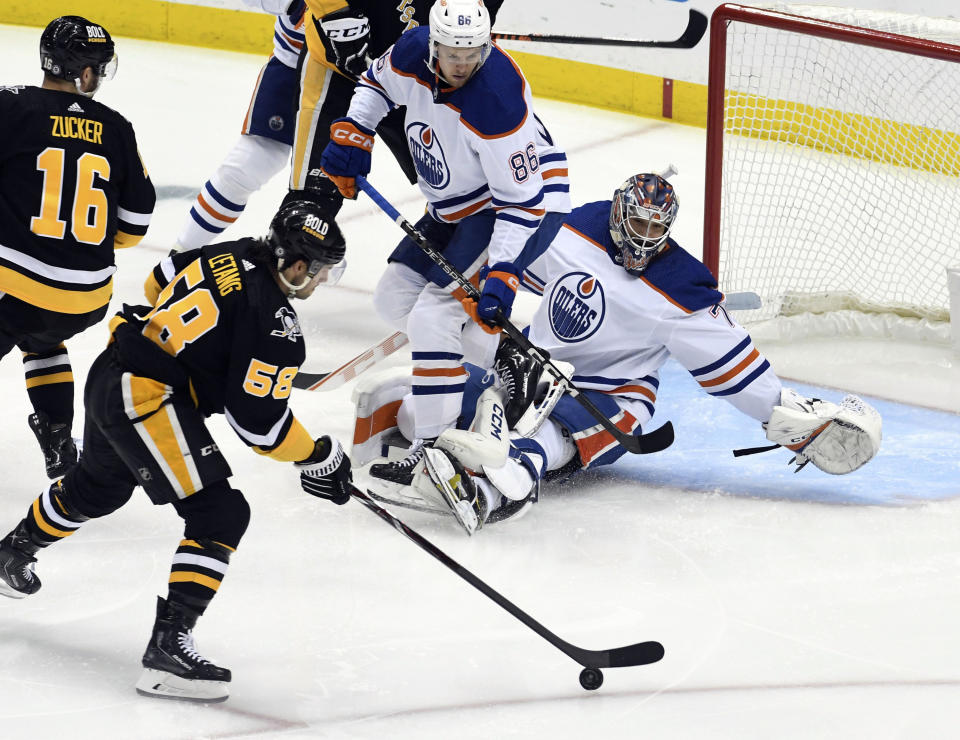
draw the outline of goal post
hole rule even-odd
[[[755,291],[765,305],[741,317],[747,322],[788,315],[854,311],[869,315],[883,314],[935,323],[950,319],[946,269],[960,265],[960,25],[960,20],[927,18],[896,13],[819,6],[775,5],[756,7],[725,3],[715,10],[711,23],[703,259],[725,292]]]

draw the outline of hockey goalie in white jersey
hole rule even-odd
[[[638,434],[653,415],[659,384],[659,369],[671,355],[691,373],[709,395],[725,400],[761,423],[769,440],[792,451],[798,470],[809,462],[831,474],[853,472],[876,455],[882,437],[879,413],[856,396],[847,396],[838,404],[804,397],[785,387],[743,327],[730,317],[710,271],[669,237],[680,206],[672,185],[657,174],[639,174],[622,183],[611,200],[589,203],[573,210],[558,228],[540,228],[522,270],[522,286],[543,297],[528,330],[531,343],[547,351],[554,362],[569,363],[573,382],[623,431]],[[615,461],[627,451],[569,395],[547,394],[547,400],[531,406],[512,432],[509,447],[498,439],[503,410],[511,401],[483,388],[479,372],[465,398],[479,400],[475,410],[465,406],[462,418],[472,429],[443,432],[416,472],[409,491],[405,502],[420,500],[453,511],[469,534],[484,524],[518,514],[536,500],[539,482]],[[364,439],[386,428],[382,414],[376,430],[362,422],[372,409],[358,407],[358,439],[362,456]],[[381,389],[359,394],[359,402],[376,402]],[[398,409],[400,432],[405,431],[403,405]]]

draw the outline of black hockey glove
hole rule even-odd
[[[325,435],[316,440],[313,454],[305,460],[295,463],[295,467],[300,470],[300,479],[303,490],[309,494],[330,500],[339,505],[349,502],[352,477],[350,459],[344,452],[339,441]]]
[[[342,72],[355,79],[365,72],[369,65],[367,57],[370,35],[370,25],[366,16],[349,8],[343,8],[316,21],[321,38],[327,51],[327,59],[331,62]]]

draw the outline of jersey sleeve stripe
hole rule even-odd
[[[748,347],[752,344],[752,339],[748,336],[735,347],[718,360],[705,366],[690,371],[694,377],[711,373],[729,363],[735,357],[739,355]]]
[[[137,212],[120,207],[118,207],[117,215],[120,220],[132,225],[145,226],[149,225],[152,216],[152,212],[146,213]]]
[[[728,371],[709,380],[699,380],[700,385],[705,388],[712,388],[726,383],[733,378],[738,375],[758,357],[760,352],[754,347],[742,360]]]
[[[505,212],[501,212],[496,214],[496,219],[499,221],[503,221],[515,224],[525,228],[536,229],[541,223],[540,219],[533,220],[529,219],[525,219]]]
[[[770,366],[768,361],[765,358],[762,363],[758,366],[749,374],[736,384],[723,390],[713,391],[708,391],[711,395],[718,396],[726,396],[738,393],[769,369]]]

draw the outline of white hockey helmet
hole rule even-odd
[[[429,68],[438,74],[437,59],[439,45],[455,48],[481,48],[481,55],[477,70],[484,63],[491,53],[492,48],[490,16],[482,0],[436,0],[429,13],[429,45],[430,51]]]

